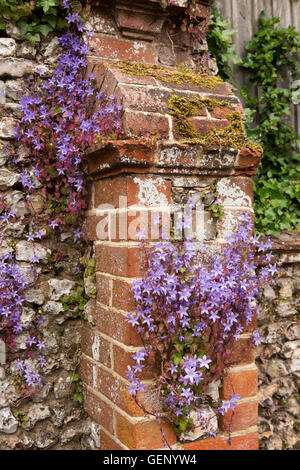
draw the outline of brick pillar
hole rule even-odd
[[[113,19],[105,8],[96,11],[101,20],[96,23],[91,11],[91,18],[103,31],[95,33],[92,42],[94,49],[90,61],[90,67],[104,91],[121,99],[124,107],[123,124],[124,139],[94,146],[87,157],[90,182],[90,204],[86,221],[86,232],[94,244],[96,263],[97,295],[96,306],[82,332],[82,348],[81,377],[84,383],[85,409],[101,428],[101,450],[132,449],[163,449],[160,429],[155,419],[143,414],[128,393],[125,371],[132,362],[130,357],[142,344],[138,334],[125,320],[126,314],[132,310],[129,283],[141,275],[141,267],[144,254],[132,230],[124,230],[124,222],[129,229],[137,214],[150,217],[155,208],[161,207],[166,211],[186,193],[206,194],[205,224],[205,238],[207,243],[217,247],[222,246],[225,237],[234,230],[243,211],[253,212],[252,176],[260,159],[259,152],[248,147],[241,137],[235,148],[222,131],[230,129],[232,113],[242,113],[241,103],[233,94],[230,86],[217,79],[200,81],[190,76],[176,75],[176,68],[163,69],[159,56],[162,47],[170,47],[169,56],[179,54],[179,45],[163,43],[160,34],[164,27],[165,11],[159,19],[156,6],[156,22],[150,21],[155,2],[136,2],[133,8],[129,2],[118,2]],[[167,440],[175,449],[257,449],[257,375],[253,352],[226,373],[220,397],[226,399],[229,393],[239,393],[242,399],[237,407],[232,432],[232,445],[228,445],[227,432],[230,414],[220,420],[217,439],[208,439],[180,444],[168,422],[163,423]],[[188,100],[203,100],[187,120],[200,138],[183,141],[177,115],[171,105],[173,97]],[[118,61],[125,58],[138,63],[159,64],[161,68],[129,68]],[[235,354],[238,363],[242,348],[249,340],[254,323],[247,334],[242,335],[236,345]],[[215,203],[223,206],[224,216],[222,220],[212,216],[211,205]],[[204,146],[201,137],[214,134],[214,141]],[[181,50],[186,62],[192,61],[191,50]],[[142,379],[152,382],[152,370],[146,370]],[[107,226],[103,225],[103,203],[108,211]],[[151,398],[145,394],[142,399],[146,405]],[[208,2],[199,2],[203,12]],[[103,226],[108,232],[108,238],[103,237]],[[185,3],[178,0],[178,8]]]

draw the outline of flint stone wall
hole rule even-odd
[[[299,233],[282,233],[279,239],[274,239],[274,253],[282,262],[276,282],[271,286],[267,286],[264,290],[263,303],[264,309],[258,317],[258,324],[262,338],[262,343],[257,349],[257,357],[256,362],[259,372],[259,421],[260,449],[265,450],[300,450],[300,430],[299,426],[300,408],[300,325],[299,321],[300,305],[300,240]]]
[[[41,228],[42,238],[38,243],[26,241],[24,236],[31,228],[23,217],[29,212],[25,204],[25,194],[19,180],[20,175],[9,153],[14,150],[19,158],[25,160],[25,150],[14,139],[14,128],[21,116],[19,101],[25,91],[27,78],[38,68],[42,68],[50,73],[54,63],[60,52],[57,37],[50,36],[35,47],[24,39],[16,27],[8,23],[6,30],[6,37],[0,37],[0,194],[10,203],[17,216],[17,222],[7,224],[0,250],[1,254],[15,250],[17,263],[21,270],[29,276],[31,284],[26,293],[23,316],[24,332],[16,337],[16,345],[13,352],[17,353],[26,349],[25,341],[30,323],[37,312],[41,313],[47,318],[42,328],[45,339],[45,351],[46,365],[44,369],[43,387],[31,397],[26,397],[20,388],[20,380],[15,361],[7,361],[8,347],[4,354],[2,347],[0,354],[0,450],[35,449],[93,449],[99,446],[99,431],[97,425],[93,423],[84,410],[82,404],[73,401],[71,397],[75,391],[75,385],[70,378],[76,373],[80,355],[81,338],[80,334],[81,320],[73,318],[74,309],[64,309],[62,299],[76,290],[78,286],[74,265],[83,254],[81,249],[72,242],[69,233],[63,234],[59,250],[65,254],[63,261],[54,262],[51,256],[55,252],[56,240],[52,239],[47,226]],[[36,188],[32,199],[34,211],[41,212],[43,205],[43,201],[40,184],[36,180]],[[42,262],[37,266],[38,274],[37,278],[29,274],[30,265],[29,261],[34,254],[38,254]],[[30,172],[30,160],[25,165]]]

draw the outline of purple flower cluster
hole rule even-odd
[[[229,400],[224,400],[222,401],[222,405],[218,408],[218,412],[222,415],[225,416],[223,415],[229,411],[227,410],[234,410],[240,398],[239,394],[232,394],[229,396]]]
[[[13,353],[16,345],[15,340],[16,336],[23,332],[24,328],[22,319],[23,307],[25,300],[25,293],[30,284],[28,278],[23,275],[19,267],[15,261],[13,253],[6,253],[0,256],[0,330],[8,347],[8,354]],[[33,353],[33,348],[37,350],[41,353],[44,347],[40,332],[39,334],[38,326],[41,322],[41,318],[36,318],[29,326],[30,331],[26,341],[27,349],[26,354],[29,359]],[[32,369],[29,365],[25,365],[24,361],[18,359],[16,362],[17,369],[23,375],[26,385],[31,388],[41,385],[41,377],[38,371]],[[40,355],[39,360],[39,366],[42,367],[46,364],[44,357]],[[2,222],[5,219],[5,211],[1,215]],[[2,238],[0,244],[2,244]]]
[[[11,331],[13,334],[17,334],[23,331],[23,329],[21,317],[25,300],[24,295],[28,282],[21,273],[19,267],[13,262],[14,258],[12,253],[7,253],[0,256],[0,328],[5,329],[11,327]]]
[[[233,347],[240,335],[249,329],[258,307],[256,302],[261,293],[261,289],[266,283],[270,283],[277,270],[276,265],[271,264],[272,256],[269,252],[271,245],[270,240],[251,235],[252,223],[251,216],[246,213],[239,228],[228,240],[221,253],[190,240],[175,241],[163,240],[149,248],[143,278],[134,282],[132,286],[132,291],[135,302],[135,312],[127,314],[127,321],[137,328],[144,342],[143,359],[155,358],[157,373],[156,378],[162,401],[171,421],[182,430],[186,429],[182,422],[188,422],[189,414],[196,400],[206,391],[208,384],[221,378],[225,368],[234,363]],[[136,398],[143,385],[139,379],[139,374],[143,366],[139,360],[138,367],[134,367],[127,373],[131,392]],[[234,396],[228,403],[224,402],[219,409],[220,414],[228,407],[233,407],[238,397]],[[259,343],[260,339],[258,331],[254,329],[251,346]]]
[[[95,76],[86,76],[88,45],[82,36],[83,28],[79,14],[72,9],[71,2],[64,1],[63,5],[67,10],[66,18],[70,29],[60,37],[59,41],[62,51],[50,78],[45,77],[43,70],[29,83],[28,90],[20,101],[23,116],[20,125],[16,131],[16,136],[26,147],[35,176],[43,186],[45,198],[45,210],[40,217],[54,228],[73,231],[86,207],[86,193],[83,156],[86,149],[99,140],[118,138],[121,134],[121,122],[122,106],[118,104],[114,96],[107,97],[95,88]],[[25,190],[30,193],[35,190],[34,177],[23,168],[20,180]],[[74,233],[75,241],[79,239],[78,233]]]

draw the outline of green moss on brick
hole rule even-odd
[[[219,76],[215,76],[204,73],[199,73],[194,70],[182,67],[178,67],[175,69],[170,69],[156,65],[149,65],[128,61],[120,61],[107,65],[117,67],[122,72],[126,74],[141,76],[151,76],[163,82],[171,82],[180,85],[189,84],[201,87],[212,89],[218,85],[222,85],[224,82]]]
[[[197,116],[200,110],[206,109],[210,111],[217,107],[222,108],[229,108],[229,104],[227,102],[214,99],[202,98],[199,97],[190,99],[188,98],[183,98],[176,95],[172,95],[169,101],[168,106],[174,118],[177,131],[183,138],[194,139],[198,139],[200,134],[196,131],[188,120],[190,117]]]
[[[231,123],[221,131],[213,127],[208,135],[203,136],[196,131],[188,119],[197,115],[200,109],[205,109],[212,111],[215,107],[224,108],[231,108],[227,102],[214,99],[200,98],[189,99],[180,97],[176,95],[172,95],[168,103],[170,112],[174,118],[176,129],[179,135],[182,136],[181,143],[198,144],[208,148],[231,148],[240,149],[243,147],[248,147],[262,152],[261,146],[248,140],[246,136],[241,114],[235,110],[227,115],[227,120]]]

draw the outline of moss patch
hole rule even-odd
[[[212,147],[241,149],[243,147],[248,147],[262,152],[261,146],[248,140],[246,136],[241,114],[236,111],[229,113],[227,118],[230,123],[227,127],[222,130],[218,130],[213,127],[207,135],[203,136],[196,131],[188,119],[197,115],[200,109],[206,109],[212,111],[215,107],[224,108],[229,108],[230,106],[227,102],[204,98],[195,98],[193,99],[183,98],[176,95],[172,95],[169,101],[169,105],[170,113],[174,118],[176,129],[180,136],[182,136],[181,143],[199,144],[205,147],[212,148]]]
[[[192,139],[199,139],[200,135],[193,127],[187,119],[198,115],[200,110],[206,109],[212,111],[215,107],[224,108],[229,108],[229,104],[226,102],[213,99],[203,98],[195,98],[189,99],[180,97],[176,95],[172,95],[169,101],[168,106],[174,118],[177,131],[183,138]]]
[[[126,74],[142,76],[151,76],[163,82],[172,82],[179,85],[190,84],[199,87],[203,87],[211,89],[215,88],[217,85],[221,85],[225,82],[218,76],[214,76],[206,73],[201,74],[193,70],[181,66],[174,70],[156,65],[149,65],[128,61],[119,61],[112,64],[107,64],[110,66],[117,67],[122,72]]]

